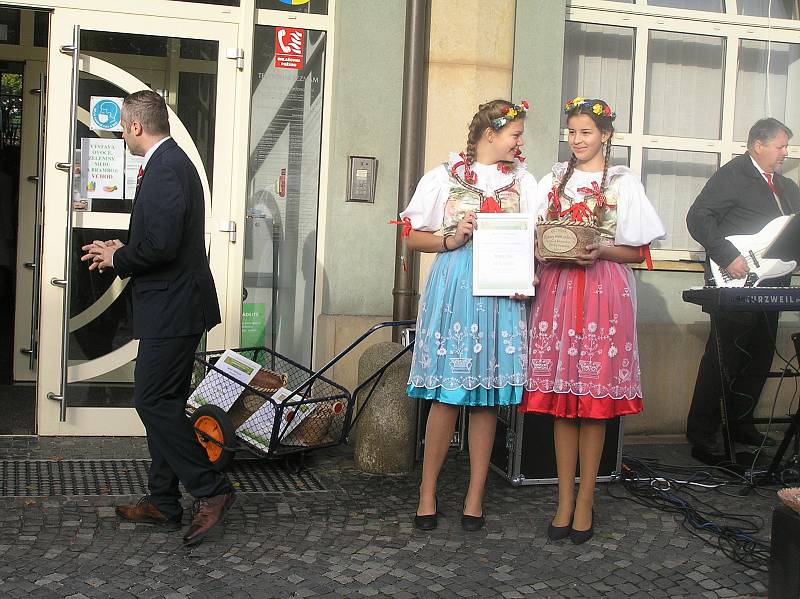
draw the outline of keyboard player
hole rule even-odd
[[[687,225],[691,236],[705,248],[707,256],[726,269],[733,277],[742,278],[748,274],[748,266],[738,251],[725,237],[732,235],[757,233],[771,220],[781,215],[800,211],[800,190],[794,182],[780,174],[783,163],[788,154],[788,144],[793,132],[777,119],[768,118],[757,121],[749,131],[746,153],[733,159],[718,170],[708,181],[687,213]],[[704,462],[716,462],[722,451],[718,441],[721,418],[720,406],[722,387],[715,331],[719,330],[723,359],[731,376],[768,372],[771,367],[779,313],[755,310],[751,312],[719,313],[711,316],[711,329],[698,372],[687,423],[687,437],[692,446],[692,455]],[[734,380],[727,407],[730,432],[734,441],[748,445],[774,444],[773,440],[764,438],[748,419],[752,415],[764,385],[765,377],[749,378],[741,377]],[[789,286],[791,277],[769,280],[761,286]],[[710,271],[706,263],[706,279],[710,281]]]

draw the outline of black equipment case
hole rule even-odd
[[[514,486],[542,484],[554,484],[558,483],[553,436],[553,416],[537,414],[525,414],[518,412],[516,406],[499,408],[496,433],[490,466]],[[623,442],[623,420],[619,417],[608,421],[604,449],[598,473],[598,481],[607,482],[616,478],[621,470],[621,462]]]

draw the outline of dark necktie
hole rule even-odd
[[[138,194],[141,182],[143,175],[143,169],[141,165],[140,166],[137,174],[136,185],[136,189],[135,193]]]

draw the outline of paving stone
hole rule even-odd
[[[487,525],[485,530],[467,534],[460,528],[459,517],[469,470],[467,455],[451,454],[441,474],[439,498],[443,514],[435,531],[415,531],[412,524],[419,482],[419,468],[409,475],[393,477],[368,476],[354,470],[350,449],[338,446],[308,455],[309,469],[328,490],[263,494],[241,493],[225,522],[194,549],[183,549],[180,531],[119,521],[114,512],[115,505],[135,501],[138,497],[52,497],[30,500],[0,497],[0,597],[153,598],[179,599],[205,596],[236,599],[306,597],[389,597],[393,599],[473,597],[614,597],[651,598],[748,597],[765,595],[768,575],[759,569],[741,567],[684,529],[675,516],[608,496],[606,489],[623,498],[626,491],[618,485],[599,484],[595,503],[598,533],[586,545],[547,541],[545,531],[556,505],[556,486],[512,487],[492,473],[486,495]],[[146,444],[139,439],[0,439],[0,459],[47,459],[51,456],[121,458],[147,456]],[[702,497],[722,512],[759,514],[768,523],[774,500],[753,495],[745,499],[709,492]],[[631,454],[644,450],[668,463],[688,463],[688,450],[667,446],[632,446]],[[768,541],[769,525],[754,535]],[[191,497],[184,497],[184,508],[190,508]]]

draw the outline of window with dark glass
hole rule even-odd
[[[0,43],[7,44],[18,45],[20,40],[20,10],[16,9],[0,9]]]
[[[49,35],[49,25],[50,13],[43,11],[35,11],[34,16],[34,46],[39,47],[47,47]]]

